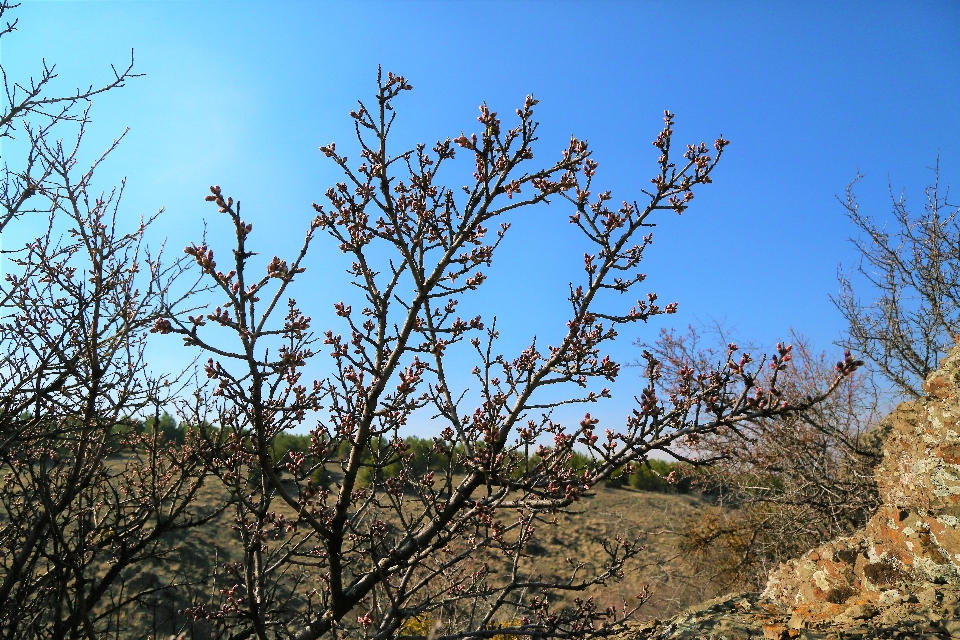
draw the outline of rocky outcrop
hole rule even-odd
[[[929,376],[924,385],[928,397],[901,405],[880,424],[887,433],[877,479],[883,504],[862,530],[851,536],[834,540],[774,569],[762,594],[733,596],[710,603],[670,621],[649,626],[638,635],[648,638],[768,638],[829,637],[942,637],[960,637],[960,345],[941,362],[940,369]]]
[[[689,609],[680,615],[665,621],[654,620],[621,636],[618,640],[878,640],[938,640],[960,637],[960,585],[928,585],[927,587],[895,604],[882,607],[854,605],[838,618],[814,621],[793,612],[781,603],[767,599],[756,593],[732,595],[718,598]]]

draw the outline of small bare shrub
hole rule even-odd
[[[874,299],[865,301],[857,295],[852,275],[840,273],[841,294],[833,301],[849,323],[849,329],[841,344],[862,354],[897,393],[912,399],[923,397],[922,384],[960,335],[960,208],[948,202],[949,188],[941,187],[939,161],[934,168],[934,180],[926,189],[922,211],[911,210],[904,195],[897,196],[890,187],[893,221],[889,226],[862,212],[853,191],[860,175],[848,186],[843,203],[848,218],[863,235],[852,240],[861,257],[857,270]]]
[[[121,221],[122,186],[101,193],[94,190],[94,173],[116,147],[119,139],[90,166],[82,169],[77,158],[89,120],[90,98],[122,87],[133,75],[131,62],[102,85],[59,96],[49,93],[56,69],[44,63],[37,78],[20,84],[4,75],[5,102],[0,109],[0,136],[26,141],[24,157],[5,156],[0,187],[0,230],[41,220],[45,233],[8,254],[8,272],[0,290],[0,635],[6,638],[96,638],[118,633],[129,624],[130,612],[172,585],[144,581],[140,566],[170,554],[167,534],[204,523],[212,515],[194,509],[193,500],[207,473],[205,445],[194,437],[175,447],[158,429],[142,430],[143,420],[151,415],[158,424],[160,408],[170,402],[178,380],[151,375],[144,357],[147,335],[157,318],[179,308],[181,300],[172,300],[171,286],[184,269],[183,259],[162,264],[160,252],[151,253],[145,242],[153,217],[128,225]],[[0,30],[0,37],[9,37],[17,29],[15,20]],[[7,18],[14,5],[1,2],[0,19]]]

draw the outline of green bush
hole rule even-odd
[[[412,454],[408,464],[413,475],[417,476],[425,474],[428,470],[432,469],[437,470],[442,461],[436,458],[433,451],[433,439],[420,438],[416,436],[411,436],[404,439],[404,443],[409,447],[407,454]]]
[[[666,492],[670,491],[671,487],[666,478],[672,469],[670,464],[664,461],[658,460],[651,460],[646,464],[638,465],[634,471],[628,478],[628,483],[632,488],[645,491]]]
[[[570,462],[571,466],[574,470],[581,471],[591,466],[594,461],[592,457],[586,454],[576,451],[574,451],[571,457]]]
[[[605,482],[605,486],[611,488],[621,488],[627,485],[628,475],[624,473],[623,468],[617,469],[609,476]]]
[[[280,433],[275,436],[272,445],[272,455],[274,460],[279,461],[283,459],[288,452],[307,453],[311,442],[311,437],[308,435],[298,435],[286,433]]]
[[[372,462],[372,461],[365,464],[358,473],[357,478],[357,485],[361,487],[368,487],[372,485],[375,480],[379,484],[390,478],[398,476],[402,467],[397,461],[379,468]]]
[[[332,481],[331,475],[324,465],[319,465],[311,474],[310,479],[313,486],[318,487],[328,488]]]
[[[161,439],[179,445],[183,445],[186,439],[186,425],[178,425],[174,417],[165,411],[158,420],[153,416],[147,418],[144,424],[145,430],[150,433],[157,433]]]
[[[607,482],[607,486],[614,487],[623,487],[628,485],[636,490],[666,493],[690,493],[693,482],[693,477],[689,470],[683,464],[656,459],[650,459],[644,464],[636,464],[632,474],[627,474],[619,469]],[[671,473],[675,473],[673,482],[668,481],[668,477]]]

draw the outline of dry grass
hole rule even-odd
[[[710,501],[695,495],[679,495],[638,491],[630,488],[605,488],[597,491],[595,498],[578,503],[577,513],[560,514],[554,535],[546,540],[538,559],[538,565],[545,574],[561,575],[566,566],[564,558],[573,554],[586,564],[586,571],[599,572],[603,551],[599,541],[620,535],[628,539],[639,537],[645,546],[633,565],[634,569],[620,583],[607,586],[593,594],[602,604],[615,604],[624,599],[632,599],[647,584],[651,590],[651,596],[640,612],[640,619],[667,617],[686,607],[716,595],[714,586],[693,574],[692,564],[685,559],[680,550],[679,530],[688,519],[705,510],[717,510]]]
[[[640,538],[645,547],[621,582],[594,588],[590,593],[602,606],[632,603],[645,586],[649,586],[651,595],[638,614],[641,620],[668,617],[688,606],[717,595],[718,586],[698,575],[680,550],[678,530],[691,516],[718,509],[708,500],[696,495],[678,495],[638,491],[630,488],[600,488],[594,497],[577,503],[571,512],[557,515],[555,524],[539,526],[537,543],[528,546],[528,566],[534,566],[544,578],[567,576],[571,568],[565,559],[571,557],[585,565],[581,575],[587,576],[602,571],[603,552],[600,540],[610,540],[619,535],[627,539]],[[215,563],[238,561],[236,533],[230,528],[231,516],[228,511],[211,524],[180,537],[177,553],[166,563],[158,563],[147,571],[156,583],[190,582],[186,591],[214,601],[217,589],[228,585],[223,572],[215,570]],[[138,622],[152,627],[159,622],[162,630],[180,629],[186,621],[177,611],[190,603],[179,597],[175,603],[164,597],[157,597],[154,611],[142,610]],[[200,508],[210,508],[225,497],[212,482],[203,491]],[[203,625],[189,626],[188,635],[203,636]],[[491,569],[506,570],[505,561],[493,559]],[[278,511],[286,511],[286,507],[277,503]]]
[[[692,516],[718,510],[709,500],[696,495],[682,495],[645,492],[629,488],[599,488],[593,497],[576,503],[570,512],[558,514],[553,524],[539,524],[536,542],[528,546],[527,568],[534,567],[543,578],[569,576],[568,557],[585,564],[580,576],[588,576],[602,571],[603,554],[601,541],[621,536],[630,540],[639,538],[645,546],[622,581],[588,591],[601,606],[635,603],[635,597],[647,585],[652,593],[638,615],[641,620],[668,617],[688,606],[716,595],[717,586],[694,573],[692,565],[682,554],[678,529]],[[239,539],[232,527],[233,511],[229,508],[208,524],[197,528],[172,534],[169,542],[174,550],[165,557],[142,565],[127,576],[127,588],[152,588],[157,590],[138,605],[126,607],[117,621],[128,638],[163,637],[182,632],[192,638],[212,638],[207,622],[190,622],[181,610],[200,600],[210,603],[219,601],[219,589],[231,586],[236,579],[225,574],[221,565],[241,560]],[[200,513],[207,513],[223,505],[228,496],[217,480],[212,477],[203,487],[194,508]],[[489,566],[494,571],[506,569],[503,559],[493,559]],[[275,510],[293,516],[288,507],[277,500]],[[340,474],[330,468],[334,479]]]

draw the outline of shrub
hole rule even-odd
[[[637,465],[633,473],[629,475],[629,485],[634,489],[667,493],[689,493],[692,482],[692,476],[679,464],[657,459],[650,459],[646,463]]]
[[[315,487],[328,488],[332,482],[331,474],[325,466],[321,464],[318,466],[311,472],[310,479],[311,484]]]
[[[122,629],[117,605],[127,614],[156,592],[157,584],[144,577],[147,564],[165,559],[185,530],[202,525],[222,509],[194,509],[197,493],[210,474],[208,445],[185,436],[170,415],[158,420],[156,433],[138,427],[157,407],[177,404],[173,390],[182,386],[177,374],[157,376],[148,368],[145,351],[150,329],[165,318],[178,318],[184,297],[171,293],[186,265],[182,260],[168,261],[146,248],[147,234],[156,217],[137,214],[135,224],[124,224],[123,183],[113,188],[98,187],[99,169],[121,141],[117,141],[86,165],[85,136],[91,123],[90,99],[118,89],[136,76],[131,63],[113,69],[105,82],[57,95],[55,66],[39,59],[35,76],[19,82],[2,71],[3,103],[0,107],[0,138],[23,140],[24,153],[3,148],[3,187],[0,191],[0,229],[21,237],[41,228],[40,235],[5,251],[5,276],[0,284],[0,627],[2,638],[116,637],[146,632]],[[0,0],[1,38],[15,37],[16,21],[9,18],[15,4]]]
[[[688,146],[679,162],[672,148],[674,116],[667,112],[657,139],[656,175],[642,202],[609,207],[612,196],[595,185],[598,166],[585,142],[572,138],[556,160],[534,167],[535,99],[528,96],[509,127],[484,104],[480,109],[481,133],[392,152],[396,102],[411,88],[405,77],[379,76],[375,102],[352,111],[361,159],[358,167],[333,143],[320,148],[344,175],[326,194],[299,250],[259,265],[250,244],[253,225],[240,217],[240,204],[215,185],[207,198],[226,218],[236,240],[228,273],[216,267],[212,248],[201,242],[185,249],[220,298],[215,311],[198,320],[172,319],[157,332],[177,334],[212,357],[205,371],[226,402],[220,410],[236,444],[222,464],[241,519],[252,532],[273,529],[271,500],[281,500],[299,516],[296,529],[274,543],[257,534],[240,538],[244,554],[264,555],[264,562],[243,564],[228,601],[215,598],[192,609],[241,635],[277,626],[296,629],[303,640],[331,632],[389,637],[410,617],[452,611],[471,614],[445,616],[442,633],[466,637],[511,611],[526,618],[504,634],[587,636],[611,634],[622,627],[621,613],[584,604],[550,613],[548,601],[522,587],[538,570],[527,551],[551,524],[542,514],[564,510],[623,468],[657,450],[668,453],[695,435],[730,431],[744,420],[800,412],[823,400],[859,364],[849,357],[819,392],[786,405],[778,400],[780,377],[790,359],[786,346],[772,356],[773,368],[761,369],[746,355],[684,372],[681,386],[669,394],[659,393],[660,362],[648,351],[641,402],[621,429],[597,433],[597,420],[587,413],[578,425],[561,425],[550,418],[554,407],[603,400],[611,393],[590,383],[616,379],[620,367],[603,351],[621,327],[675,311],[651,292],[629,309],[603,308],[604,291],[629,292],[645,278],[635,272],[652,237],[644,234],[660,211],[685,212],[695,190],[708,183],[728,141]],[[588,244],[581,282],[570,287],[571,316],[547,345],[536,339],[516,355],[501,354],[498,330],[491,318],[458,316],[459,299],[485,284],[489,267],[516,211],[550,201],[570,207],[565,216]],[[348,276],[363,295],[332,305],[342,327],[313,335],[310,321],[289,296],[315,238],[323,233],[349,258]],[[322,499],[299,482],[288,492],[273,471],[270,444],[277,434],[295,429],[322,406],[322,417],[311,433],[318,443],[316,463],[338,462],[344,475],[340,488]],[[642,547],[637,539],[610,543],[597,575],[537,582],[539,591],[586,589],[617,580]],[[400,438],[400,430],[429,410],[441,432],[428,449],[424,441]],[[334,370],[329,378],[308,383],[299,379],[321,340]],[[442,185],[439,175],[465,154],[473,177],[463,191]],[[447,373],[460,364],[451,354],[464,348],[474,354],[473,387],[466,389]],[[513,557],[514,571],[487,573],[482,560],[489,552]],[[275,601],[255,605],[246,585],[256,584]],[[300,457],[290,468],[299,480],[311,467]],[[307,601],[309,591],[311,607],[297,610],[279,603]],[[235,617],[214,617],[226,605]],[[285,308],[283,320],[270,316]]]

